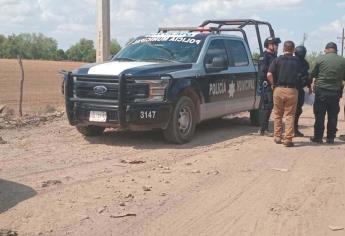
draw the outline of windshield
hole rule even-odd
[[[189,36],[194,36],[190,34],[186,35],[182,34],[176,35],[158,34],[160,35],[153,35],[139,38],[135,40],[129,45],[120,51],[112,60],[125,61],[159,61],[163,62],[186,63],[192,63],[196,62],[200,52],[202,46],[204,41],[202,37],[186,37]]]

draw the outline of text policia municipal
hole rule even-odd
[[[201,43],[201,40],[193,39],[195,38],[184,37],[166,36],[162,37],[152,37],[139,39],[134,42],[133,43],[133,44],[149,42],[159,42],[170,41],[186,43],[193,44],[197,44],[197,45]]]
[[[210,83],[209,94],[210,95],[221,95],[226,94],[230,86],[229,85],[226,81],[221,81],[214,83]],[[235,92],[241,92],[255,89],[255,80],[241,80],[233,82],[230,83],[235,83]]]

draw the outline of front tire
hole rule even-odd
[[[80,125],[76,126],[77,130],[82,134],[87,137],[91,137],[98,136],[102,135],[105,129],[104,127],[94,126],[78,126]]]
[[[164,130],[164,136],[167,141],[177,144],[181,144],[189,142],[192,138],[194,134],[196,125],[196,109],[194,103],[189,97],[183,96],[177,102],[173,110],[172,116],[169,122],[169,124],[166,130]]]

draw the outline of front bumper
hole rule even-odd
[[[169,103],[143,103],[141,104],[130,104],[126,105],[125,119],[124,126],[131,130],[141,130],[162,129],[166,129],[168,125],[172,110],[173,105]]]
[[[119,79],[118,100],[103,100],[99,99],[77,98],[73,95],[73,76],[76,75],[68,74],[65,78],[65,88],[66,112],[71,125],[93,125],[108,128],[118,128],[132,130],[141,130],[166,129],[170,119],[173,107],[173,104],[168,102],[142,102],[138,103],[132,102],[127,102],[125,96],[126,93],[125,88],[125,77],[121,76]],[[106,112],[106,122],[98,122],[90,121],[90,112],[93,111]]]
[[[117,106],[102,104],[94,104],[86,102],[75,101],[73,105],[72,117],[74,117],[74,125],[94,125],[109,128],[115,128],[119,127],[123,129],[136,130],[141,130],[164,129],[167,127],[172,110],[172,104],[164,103],[152,103],[144,104],[146,103],[136,104],[126,104],[123,113],[125,119],[121,121],[119,107]],[[94,122],[90,121],[90,111],[95,111],[106,112],[106,117],[107,117],[105,122]]]

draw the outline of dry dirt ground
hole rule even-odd
[[[28,60],[23,60],[23,64],[25,75],[23,105],[23,111],[26,113],[36,112],[44,108],[48,105],[56,107],[59,107],[63,105],[63,98],[61,95],[61,85],[62,77],[58,72],[62,70],[71,70],[78,67],[82,64],[78,62],[62,62],[50,61]],[[5,104],[17,110],[19,98],[20,84],[20,69],[17,60],[7,59],[0,59],[0,105]]]
[[[315,145],[310,143],[308,137],[296,139],[296,148],[287,148],[273,143],[272,138],[257,136],[257,128],[249,125],[249,119],[245,115],[239,118],[221,119],[207,122],[198,126],[195,138],[191,143],[180,146],[165,144],[160,133],[131,133],[108,130],[103,137],[83,138],[64,118],[38,127],[27,127],[18,129],[0,130],[1,135],[7,144],[0,145],[0,229],[17,231],[19,235],[99,235],[103,236],[112,235],[240,235],[303,235],[310,236],[327,235],[336,236],[345,235],[345,143],[337,139],[334,145]],[[301,119],[302,131],[308,136],[312,135],[313,115],[309,106]],[[341,113],[338,127],[341,133],[345,132],[344,117]]]

